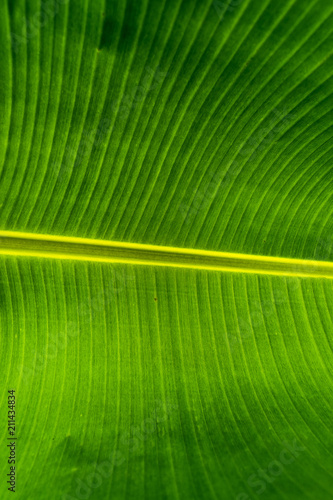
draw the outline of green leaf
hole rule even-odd
[[[171,499],[254,500],[258,498],[332,500],[332,460],[333,265],[332,260],[333,4],[324,0],[140,0],[2,0],[0,24],[0,119],[0,364],[3,368],[1,459],[2,499],[11,494],[9,453],[15,448],[15,489],[18,500]],[[8,412],[15,411],[15,432],[9,435]]]

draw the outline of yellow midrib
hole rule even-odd
[[[35,257],[111,263],[119,263],[154,266],[161,266],[231,272],[239,272],[257,274],[322,278],[333,279],[333,263],[329,262],[243,254],[171,247],[119,242],[71,237],[56,236],[7,231],[0,231],[0,255]]]

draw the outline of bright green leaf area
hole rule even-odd
[[[37,30],[40,0],[3,1],[1,21],[1,111],[2,129],[0,148],[1,183],[0,200],[0,224],[2,229],[168,245],[291,257],[329,259],[332,255],[332,175],[333,3],[326,0],[232,0],[227,8],[228,1],[135,0],[58,0],[47,2],[49,12],[40,18],[43,25]],[[15,35],[10,52],[10,32]]]
[[[331,425],[333,340],[329,334],[332,323],[333,292],[331,281],[257,276],[96,264],[49,262],[32,259],[28,262],[7,258],[1,264],[1,329],[4,341],[1,365],[10,368],[3,384],[17,388],[19,498],[55,499],[62,498],[176,498],[235,499],[242,491],[255,500],[257,491],[264,491],[264,498],[295,499],[330,499],[332,483],[332,429]],[[267,472],[269,482],[258,475],[260,468]]]
[[[0,0],[0,230],[24,232],[281,257],[332,261],[333,55],[333,2],[322,0]],[[7,390],[16,390],[16,500],[195,500],[333,500],[333,368],[333,280],[318,278],[297,278],[157,267],[0,256],[0,363],[2,376],[0,437],[0,498],[11,498],[6,485],[8,470]]]

